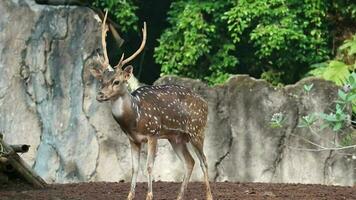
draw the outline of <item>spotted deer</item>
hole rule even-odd
[[[204,133],[204,128],[207,121],[208,107],[206,101],[190,90],[182,86],[174,85],[146,86],[141,87],[131,93],[128,90],[128,80],[132,75],[134,68],[130,65],[123,68],[126,64],[133,60],[144,48],[146,40],[146,22],[142,30],[143,36],[142,43],[137,51],[125,60],[123,54],[118,64],[114,67],[110,66],[106,48],[106,34],[109,28],[105,25],[107,14],[106,12],[102,25],[102,45],[104,57],[99,68],[92,68],[91,72],[94,77],[101,81],[101,89],[98,93],[97,98],[98,102],[110,101],[112,108],[112,114],[114,118],[120,126],[124,133],[128,136],[131,148],[132,166],[132,172],[131,187],[127,199],[132,200],[135,195],[136,180],[138,172],[140,159],[140,151],[143,143],[147,143],[147,157],[148,189],[146,200],[153,200],[152,183],[152,171],[154,164],[158,139],[167,139],[180,159],[184,162],[185,168],[185,173],[178,197],[176,199],[183,199],[185,190],[192,173],[195,162],[187,146],[189,142],[200,161],[200,165],[204,175],[207,199],[212,200],[212,196],[208,178],[208,170],[207,161],[203,151]]]

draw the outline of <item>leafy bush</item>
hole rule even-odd
[[[273,74],[275,77],[270,81],[276,80],[283,83],[290,83],[298,80],[308,66],[313,63],[320,62],[328,58],[331,52],[328,46],[329,39],[325,16],[327,11],[327,6],[325,1],[293,0],[279,0],[263,1],[239,0],[231,9],[225,13],[224,18],[228,23],[228,30],[235,44],[238,46],[245,43],[247,50],[252,50],[252,58],[244,62],[250,66],[256,68],[262,67],[266,74],[262,77],[270,78]]]
[[[168,27],[164,20],[157,25],[158,18],[154,19],[156,10],[149,6],[144,6],[144,3],[131,0],[94,0],[94,6],[101,8],[108,8],[111,14],[120,26],[120,32],[137,31],[138,18],[136,14],[140,5],[140,12],[145,16],[152,16],[155,26],[150,26],[150,29],[157,33],[161,33],[158,40],[158,46],[154,47],[154,55],[152,59],[161,66],[161,74],[173,74],[202,79],[211,84],[216,84],[224,81],[232,74],[244,73],[259,78],[263,78],[275,85],[294,83],[304,76],[310,69],[315,69],[312,74],[321,74],[326,66],[340,74],[340,80],[347,76],[344,66],[339,62],[328,62],[321,65],[312,65],[316,63],[321,63],[333,56],[333,45],[339,45],[344,38],[342,31],[346,29],[348,33],[354,31],[353,24],[356,17],[356,7],[352,0],[313,1],[309,0],[242,0],[237,1],[225,0],[179,0],[172,2],[167,12]],[[153,49],[150,45],[155,44],[154,42],[148,42],[147,49]],[[168,9],[165,7],[157,7],[157,9]],[[156,39],[148,36],[151,41]]]
[[[263,0],[217,1],[210,0],[206,1],[191,0],[172,3],[168,16],[170,27],[165,30],[159,40],[159,45],[155,50],[155,61],[162,65],[162,74],[174,74],[204,79],[214,84],[226,80],[230,73],[237,73],[241,72],[266,79],[276,85],[283,83],[293,83],[303,76],[311,64],[321,62],[329,58],[331,54],[330,41],[328,26],[327,12],[331,5],[325,1],[295,0],[277,0],[267,1]]]
[[[351,108],[356,108],[356,73],[352,71],[347,77],[344,82],[344,86],[343,88],[338,90],[338,98],[335,105],[335,109],[331,112],[327,114],[328,113],[321,113],[318,115],[329,126],[335,131],[339,131],[347,125],[352,123],[351,118],[351,117],[346,111]],[[309,93],[312,88],[312,87],[305,85],[304,88],[305,92]],[[307,122],[308,126],[301,126],[303,127],[307,127],[313,124],[313,123],[308,124]],[[316,114],[312,114],[314,119]]]
[[[224,8],[230,4],[222,2],[189,0],[191,1],[178,1],[171,4],[171,9],[168,13],[168,20],[170,27],[166,29],[159,39],[159,45],[155,50],[155,58],[156,62],[162,65],[162,74],[174,74],[196,78],[204,79],[212,83],[217,83],[222,82],[228,78],[228,73],[237,65],[237,58],[231,54],[235,51],[235,47],[227,36],[224,28],[225,25],[221,18]]]
[[[138,20],[138,18],[135,13],[138,8],[133,2],[132,0],[94,0],[93,5],[96,7],[103,9],[108,9],[110,14],[114,16],[114,20],[120,25],[120,31],[125,32],[129,31],[130,30],[137,30],[137,28],[136,24]]]
[[[350,73],[349,74],[348,65],[340,61],[336,60],[332,60],[325,63],[318,64],[312,66],[316,68],[309,72],[312,75],[324,78],[324,79],[333,81],[335,84],[339,85],[343,85],[343,84]]]
[[[337,15],[344,20],[355,20],[356,18],[356,5],[354,1],[355,0],[334,0],[330,1],[332,9],[333,9],[335,15]]]
[[[332,81],[337,84],[341,86],[345,84],[349,77],[350,73],[356,69],[356,34],[350,39],[344,41],[343,45],[340,46],[338,50],[339,52],[337,57],[333,60],[328,61],[321,63],[313,65],[312,66],[314,69],[309,72],[310,75],[316,76]]]

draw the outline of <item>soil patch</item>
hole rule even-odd
[[[350,187],[298,184],[279,184],[257,183],[242,183],[220,182],[211,184],[214,198],[220,200],[233,200],[237,199],[250,200],[258,200],[262,199],[279,200],[307,199],[320,200],[356,200],[356,186]],[[54,184],[45,189],[32,189],[23,184],[1,185],[0,190],[0,199],[3,200],[68,200],[98,200],[102,199],[109,200],[117,200],[126,199],[131,183],[101,182],[91,182],[89,183],[63,184]],[[164,182],[154,182],[154,200],[172,200],[176,198],[180,187],[180,183]],[[185,198],[187,200],[203,200],[205,197],[205,191],[203,183],[199,182],[190,182]],[[146,183],[138,183],[136,191],[136,199],[139,200],[145,199],[146,191],[147,188]]]

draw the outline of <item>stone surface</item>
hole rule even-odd
[[[37,5],[30,0],[9,0],[0,2],[0,66],[0,131],[4,133],[6,141],[10,143],[25,143],[31,145],[30,152],[22,155],[45,180],[58,183],[84,181],[129,181],[131,176],[131,161],[128,140],[111,116],[109,103],[98,103],[95,99],[97,84],[89,74],[89,69],[97,50],[100,46],[100,26],[90,9],[74,6],[66,7]],[[355,183],[354,160],[334,151],[325,151],[315,152],[296,150],[294,147],[311,148],[306,142],[295,136],[302,136],[326,146],[326,141],[310,134],[307,130],[297,127],[301,116],[314,112],[328,111],[336,96],[337,88],[328,82],[315,79],[308,79],[284,88],[275,88],[264,81],[254,79],[247,76],[237,76],[230,79],[226,84],[214,87],[209,87],[200,81],[174,77],[164,77],[155,84],[170,83],[180,84],[191,88],[204,97],[209,103],[209,114],[206,132],[205,150],[208,158],[210,178],[217,181],[288,182],[351,185]],[[178,159],[167,141],[161,140],[154,169],[154,180],[181,181],[184,172],[182,163]],[[286,117],[285,126],[279,129],[271,128],[269,123],[273,113],[282,112]],[[139,181],[145,181],[145,152],[142,152]],[[197,161],[191,180],[204,180]],[[303,85],[314,83],[314,87],[309,95],[304,92]],[[322,137],[331,138],[334,134],[329,130],[325,129]]]
[[[322,137],[311,134],[308,129],[298,127],[301,117],[308,114],[324,112],[329,113],[337,96],[337,88],[329,82],[313,78],[309,78],[292,85],[282,88],[275,88],[263,80],[259,80],[246,76],[234,76],[226,84],[210,88],[198,81],[175,77],[163,77],[157,83],[176,83],[192,88],[209,102],[209,116],[206,134],[205,150],[209,159],[210,173],[215,181],[281,182],[288,183],[311,183],[353,185],[355,181],[355,173],[353,168],[355,161],[349,156],[343,156],[344,152],[327,150],[314,152],[309,150],[314,148],[302,139],[307,139],[325,147],[329,147],[335,133],[328,129],[321,131]],[[282,113],[286,117],[283,128],[271,128],[270,119],[274,113]],[[304,90],[304,85],[315,84],[312,90],[308,95]],[[347,152],[355,154],[355,150]],[[308,149],[304,150],[297,150],[297,148]]]

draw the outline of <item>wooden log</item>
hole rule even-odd
[[[28,152],[30,145],[22,144],[19,144],[15,145],[10,145],[11,148],[17,153],[24,153]]]
[[[30,183],[37,188],[43,188],[47,185],[45,181],[32,170],[17,154],[13,154],[13,155],[9,157],[9,162],[16,170],[18,172]]]
[[[0,183],[7,183],[9,181],[8,176],[0,171]]]
[[[12,172],[16,171],[15,170],[13,166],[8,162],[6,163],[4,163],[0,164],[0,171],[7,172],[7,173]]]
[[[8,162],[8,159],[5,157],[0,157],[0,164],[3,164]]]
[[[0,144],[3,150],[3,151],[0,156],[5,157],[6,157],[7,161],[23,178],[35,187],[38,188],[43,188],[47,186],[46,182],[39,176],[35,173],[31,167],[26,164],[18,154],[14,151],[12,147],[5,142],[4,142],[2,138],[0,138]]]

